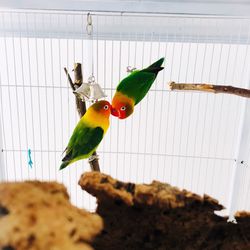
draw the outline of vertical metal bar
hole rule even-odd
[[[237,64],[236,64],[239,53],[238,53],[242,30],[242,22],[240,22],[239,32],[238,35],[238,39],[237,39],[239,43],[237,43],[236,55],[235,56],[233,68],[234,68],[232,76],[232,82],[235,82],[235,73],[237,66]],[[244,72],[246,65],[246,60],[248,52],[248,48],[249,46],[247,44],[246,49],[244,59],[242,66],[240,81],[238,82],[242,83],[243,81],[244,76]],[[224,187],[226,187],[229,182],[230,181],[230,177],[229,172],[231,164],[229,163],[227,172],[227,176],[223,175],[225,176],[224,181]],[[221,145],[225,145],[226,136],[228,132],[228,127],[226,127],[224,131],[223,144]],[[228,197],[228,192],[227,188],[225,188],[225,190],[223,196],[224,197]],[[226,124],[228,123],[229,116],[230,112],[227,112],[227,115],[225,119],[227,121]],[[224,78],[224,82],[226,82],[226,78],[228,71],[228,67],[227,69]],[[224,146],[222,149],[222,155],[220,156],[224,157]],[[236,106],[239,107],[239,102],[240,98],[236,98],[238,99],[237,104]],[[230,50],[231,48],[231,46],[233,34],[231,36]],[[234,123],[234,127],[237,122],[237,119],[235,119]],[[223,176],[222,175],[220,170],[219,176]],[[248,41],[249,39],[249,30],[248,32]],[[227,57],[227,65],[229,60]],[[222,183],[218,184],[221,185]],[[228,108],[230,108],[229,105]],[[239,108],[236,109],[239,110]],[[242,197],[243,199],[243,194]]]
[[[63,111],[63,96],[62,91],[63,87],[62,82],[62,78],[61,74],[59,74],[60,86],[60,105],[61,113],[60,111],[61,117],[61,125],[64,124],[63,117],[64,112]],[[61,52],[61,41],[59,37],[57,41],[58,43],[58,50],[59,58],[58,64],[59,62],[59,68],[62,69],[62,64],[61,66],[62,61]],[[64,149],[63,140],[63,127],[61,127],[61,149],[62,153]],[[60,27],[60,15],[58,15],[58,24],[57,22],[58,30]],[[61,181],[63,182],[64,173],[65,172],[61,171],[61,175],[62,179]]]
[[[53,135],[54,145],[54,149],[56,152],[57,147],[56,134],[56,124],[55,126],[56,121],[55,104],[55,90],[54,73],[54,69],[53,62],[54,64],[53,55],[54,55],[53,51],[52,34],[51,32],[50,37],[50,47],[51,65],[51,72],[52,86],[52,94],[53,98],[52,103],[53,109],[52,107],[53,117]],[[55,174],[54,178],[58,177],[57,176],[57,170],[56,165],[57,165],[56,161],[56,157],[57,153],[55,152],[54,153],[54,165],[55,163],[54,171],[55,169]],[[52,26],[52,14],[50,14],[50,19],[49,17],[50,22],[50,26]]]
[[[229,213],[229,217],[228,221],[235,223],[237,223],[235,219],[234,214],[237,210],[237,208],[240,196],[240,191],[242,175],[242,167],[246,167],[246,163],[248,159],[249,155],[250,140],[250,129],[249,125],[250,121],[250,103],[249,99],[245,98],[243,100],[242,98],[243,106],[243,110],[241,114],[239,131],[238,136],[238,140],[235,155],[235,161],[232,178],[229,199],[229,207],[228,209]],[[249,73],[248,76],[248,82],[246,88],[250,88]],[[249,39],[249,33],[248,35],[248,41]],[[240,37],[240,32],[239,35]]]
[[[249,45],[247,45],[247,50],[245,54],[244,62],[241,74],[241,81],[239,82],[242,82],[244,76],[244,72],[246,65],[246,61]],[[236,116],[237,116],[240,104],[240,100],[242,99],[238,98],[237,101],[237,105],[235,106],[237,106],[235,114],[236,119],[234,120],[238,120]],[[237,125],[236,127],[237,122],[235,122],[234,125],[234,129],[233,138],[236,138],[237,134]],[[248,26],[248,33],[247,40],[247,44],[249,44],[250,36],[250,26]],[[231,149],[232,154],[234,154],[234,148],[235,150],[234,144],[232,144]],[[235,59],[234,66],[234,72],[235,70],[236,65],[236,61]],[[239,35],[239,39],[237,40],[240,40],[240,32]]]
[[[215,115],[214,115],[216,111],[216,104],[215,106],[216,97],[214,96],[213,106],[213,110],[212,114],[213,114],[211,123],[210,128],[210,138],[213,137],[212,136],[214,120]],[[215,163],[216,159],[213,159],[213,163],[214,163],[212,167],[212,176],[210,188],[211,194],[213,194],[215,174]],[[216,83],[218,82],[219,70],[220,72],[221,64],[222,52],[223,48],[223,44],[220,44],[219,61],[219,63],[217,72],[216,77]],[[209,146],[209,152],[212,152],[210,151],[211,147],[211,139],[210,139]],[[215,148],[215,153],[217,149],[217,143],[216,141]],[[221,123],[221,118],[219,118],[219,128]],[[221,107],[223,104],[223,95],[222,98],[221,96],[222,100]],[[218,135],[217,138],[218,140]],[[215,155],[214,156],[215,158]]]
[[[32,130],[32,138],[33,150],[35,150],[35,137],[34,118],[33,103],[33,91],[31,87],[32,87],[31,74],[31,67],[30,50],[30,38],[28,38],[29,29],[28,24],[28,15],[29,14],[25,13],[26,24],[27,42],[27,54],[28,60],[29,84],[29,88],[31,99],[31,110],[32,124],[31,122]],[[36,160],[36,154],[34,154],[33,159],[33,161],[35,164]],[[34,171],[36,177],[36,167],[35,168],[34,166]],[[34,165],[33,163],[33,167]]]
[[[133,136],[132,137],[133,129],[134,116],[132,116],[131,121],[130,137],[130,149],[132,148],[132,144],[133,144],[132,140]],[[128,175],[128,176],[131,181],[131,177],[132,161],[132,154],[130,154],[130,161]],[[130,46],[132,38],[132,33],[130,33],[129,48],[128,64],[129,67],[130,65],[130,63],[132,60],[130,56]]]
[[[247,66],[246,62],[248,57],[249,57],[249,44],[248,44],[244,46],[246,47],[246,49],[244,55],[244,60],[240,76],[240,81],[242,84],[244,76],[245,75],[244,72],[249,72],[247,73],[248,77],[250,75],[250,71],[249,68]],[[244,178],[242,183],[242,187],[245,187],[247,185],[246,181],[247,183],[246,179],[250,177],[250,171],[246,171],[246,174],[244,174]],[[248,189],[246,189],[245,204],[244,209],[247,209],[247,200],[248,202],[247,195],[247,190],[250,190],[248,185]],[[248,27],[248,34],[247,39],[248,43],[249,43],[250,27]],[[240,98],[238,98],[238,100],[237,104],[239,105],[239,102]],[[250,155],[249,157],[247,162],[250,162]],[[242,200],[244,199],[244,195],[242,193]],[[248,153],[250,149],[249,147],[248,151]],[[246,71],[247,67],[248,69]],[[229,177],[229,174],[228,175]],[[250,183],[249,184],[250,186]]]
[[[183,51],[184,37],[182,37],[181,46],[181,51],[179,60],[180,62],[178,76],[177,80],[179,83],[181,72],[180,74],[182,67],[182,57]],[[183,93],[182,108],[181,119],[180,124],[183,124],[184,109],[185,99],[186,93]],[[179,175],[180,169],[180,157],[178,157],[177,168],[178,178],[177,176],[176,184],[178,184],[178,182],[180,174]],[[182,128],[180,132],[179,146],[178,147],[180,153],[181,148],[182,134],[182,130],[183,132]]]
[[[69,102],[70,98],[69,95],[69,91],[67,91],[67,109],[68,123],[67,125],[68,129],[67,134],[69,139],[71,135],[70,126],[70,111]],[[69,39],[70,35],[68,34],[67,33],[66,44],[66,51],[67,65],[67,69],[69,69]],[[72,193],[71,180],[71,171],[68,171],[68,177],[67,175],[69,182],[69,189],[70,197]],[[69,27],[69,14],[67,14],[66,17],[66,27]],[[65,77],[66,85],[68,81]],[[89,206],[90,208],[90,204],[89,202]],[[69,31],[66,32],[69,33]]]
[[[157,152],[160,153],[160,144],[162,139],[161,137],[162,131],[163,113],[163,105],[164,95],[164,91],[161,91],[160,106],[160,116],[159,127],[158,140],[158,144],[157,148],[158,148]],[[166,67],[166,63],[167,51],[168,44],[166,40],[165,43],[165,50],[164,55],[165,59],[163,65],[163,67]],[[162,85],[162,90],[163,90],[165,86],[164,87],[166,80],[165,82],[165,78],[166,74],[165,73],[166,71],[163,72],[163,77],[161,87]],[[160,156],[158,156],[157,159],[156,163],[157,167],[157,178],[159,173],[158,170]],[[164,181],[163,179],[162,181]],[[168,33],[167,34],[168,36]]]
[[[111,96],[113,96],[113,74],[114,64],[113,60],[114,52],[114,40],[112,40],[111,43],[111,48],[112,46],[111,52],[111,56],[110,54],[111,60],[111,73],[110,71],[111,75]],[[112,151],[111,144],[112,146],[112,122],[111,120],[110,133],[110,152]],[[110,158],[112,156],[110,153]],[[113,175],[116,177],[117,177],[117,175]],[[112,172],[112,169],[111,170]]]
[[[74,63],[76,63],[76,39],[74,39],[73,42],[73,51]],[[75,204],[79,205],[78,204],[78,188],[76,184],[75,187],[75,193],[76,195],[75,200]],[[75,180],[77,181],[79,177],[78,174],[78,166],[76,166],[75,171]],[[78,26],[76,24],[76,16],[74,16],[73,19],[73,25],[74,23],[73,27],[74,27]],[[82,67],[82,76],[83,74],[83,65]],[[81,60],[81,66],[82,64],[83,60],[82,62]],[[76,114],[75,117],[76,119]]]
[[[174,41],[173,45],[172,54],[171,62],[172,62],[171,66],[170,75],[170,79],[172,79],[173,72],[175,53],[176,53],[175,48],[176,44]],[[172,185],[172,180],[173,164],[173,160],[174,156],[171,156],[170,171],[170,176],[169,180]],[[171,154],[174,155],[174,149],[175,139],[176,129],[174,129],[173,136],[172,145],[172,150]],[[173,125],[174,128],[177,126],[175,126],[176,122],[176,112],[174,112]],[[177,108],[177,95],[178,95],[177,93],[175,97],[175,101],[174,110],[178,109]]]
[[[179,82],[180,77],[180,73],[182,64],[182,59],[181,61],[183,50],[183,41],[181,44],[180,58],[179,62],[180,60],[179,70],[177,78],[177,82]],[[171,157],[170,172],[170,182],[173,183],[173,164],[174,156]],[[175,141],[176,133],[176,129],[175,129],[173,134],[172,147],[172,155],[174,155],[174,147],[176,140]],[[172,61],[172,65],[174,65],[174,61],[175,47],[175,43],[173,47]],[[178,95],[179,97],[178,93],[176,93],[175,100],[175,105],[174,109],[177,110],[177,105]],[[174,112],[174,128],[176,128],[176,119],[177,115],[175,114],[178,112]],[[170,77],[170,81],[172,78],[172,72],[173,67],[171,67]],[[183,111],[182,113],[182,118],[183,116]],[[176,32],[175,35],[176,37]],[[177,180],[176,181],[177,183]]]
[[[82,52],[81,54],[82,58],[82,65],[83,63],[84,54],[83,50],[85,45],[84,44],[84,39],[82,38],[81,46]],[[81,25],[82,30],[86,30],[83,28],[85,28],[84,23],[85,18],[84,15],[81,15],[82,23],[82,27]],[[81,203],[80,203],[83,208],[84,206],[84,195],[81,191]],[[79,120],[77,112],[75,112],[76,116],[75,114],[75,120],[77,125],[78,120]],[[84,169],[84,163],[80,163],[82,164],[78,164],[81,165]],[[84,76],[84,71],[82,66],[82,73]]]
[[[197,39],[196,44],[196,51],[194,67],[193,78],[193,82],[195,82],[195,76],[197,64],[197,59],[199,47],[198,40],[198,34],[196,38]],[[200,97],[201,93],[197,93],[198,95],[198,100],[196,120],[195,125],[195,129],[193,130],[197,131],[198,125],[198,120],[200,109]],[[191,165],[191,190],[194,191],[193,188],[193,174],[195,161],[193,157]],[[195,133],[194,137],[194,141],[193,154],[191,155],[195,156],[195,152],[197,139],[197,133]],[[194,93],[191,93],[193,99],[194,94],[193,96]],[[191,115],[190,116],[191,118]]]
[[[240,195],[239,193],[240,189],[241,173],[241,168],[245,166],[246,166],[246,162],[249,154],[248,150],[249,146],[250,130],[249,123],[250,125],[250,100],[246,98],[241,100],[244,102],[244,108],[241,117],[241,124],[238,139],[238,145],[236,149],[235,157],[235,161],[232,179],[231,189],[230,193],[229,204],[229,217],[228,221],[236,223],[236,221],[234,217],[234,213],[236,212],[238,199]],[[248,84],[248,89],[250,86],[250,81]]]
[[[125,161],[126,161],[125,157],[126,159],[126,154],[125,150],[126,150],[127,133],[127,121],[125,118],[125,123],[124,138],[124,143],[123,158],[123,177],[125,180],[124,176],[125,178],[125,172],[126,166],[124,165],[126,165]],[[129,67],[130,51],[130,41],[128,41],[128,49],[127,54],[128,58],[127,63],[129,64],[127,64]]]
[[[205,100],[205,105],[204,118],[202,130],[201,144],[199,156],[200,156],[199,162],[198,167],[199,165],[198,172],[197,185],[197,189],[198,191],[199,187],[200,174],[202,166],[201,162],[202,160],[202,155],[204,144],[205,128],[207,116],[207,110],[208,94],[206,93],[205,95],[203,94],[204,95],[206,99]],[[204,53],[202,69],[201,78],[201,82],[203,81],[204,69],[205,60],[207,52],[207,43],[205,43],[205,49]]]
[[[166,162],[167,156],[167,150],[168,138],[169,122],[170,105],[170,100],[171,96],[169,91],[168,93],[168,96],[166,98],[167,102],[167,106],[166,121],[166,127],[165,129],[166,133],[164,141],[165,141],[164,151],[165,153],[164,162],[164,166],[163,181],[166,181],[166,171],[167,167],[165,166],[167,166]],[[169,45],[169,32],[167,35],[167,42]],[[169,81],[171,80],[171,76],[169,76]],[[172,62],[171,60],[171,64],[172,66]],[[168,48],[167,49],[168,51]],[[167,53],[166,54],[167,56]]]
[[[139,114],[138,137],[137,153],[139,153],[140,147],[141,147],[140,142],[140,133],[141,115],[141,104],[139,107]],[[144,66],[144,60],[145,42],[145,29],[143,33],[142,50],[142,55],[141,68],[145,67]],[[139,159],[139,155],[137,155],[136,173],[136,182],[138,182],[138,177]],[[147,97],[146,115],[145,119],[147,122],[148,114],[148,93],[146,99]],[[145,139],[146,140],[147,136],[146,137],[147,125],[148,124],[146,121],[145,133],[144,137]],[[144,178],[145,162],[145,161],[144,162],[143,167],[143,180],[144,182]],[[146,151],[146,142],[145,140],[144,148],[145,149],[144,152]],[[150,53],[150,62],[151,60],[151,51]],[[152,32],[151,34],[151,39],[152,37]],[[144,159],[145,160],[145,155],[144,154]]]
[[[104,41],[104,54],[103,59],[104,65],[103,63],[104,67],[104,77],[103,75],[104,83],[104,91],[106,88],[107,77],[106,70],[106,53],[107,55],[106,50],[106,45],[107,47],[106,38]],[[103,147],[105,153],[106,147],[106,140],[103,140]],[[109,172],[107,173],[110,173],[110,164],[108,164],[109,166]],[[103,157],[105,157],[105,154],[103,154]],[[105,161],[104,164],[105,166]]]
[[[153,162],[153,144],[155,133],[154,134],[155,130],[155,121],[156,105],[156,91],[154,93],[153,108],[153,128],[151,132],[152,132],[151,143],[151,149],[150,166],[150,175],[152,178]],[[157,60],[159,59],[160,51],[160,34],[158,34],[158,45]],[[158,82],[158,77],[155,81],[155,84],[159,83]],[[159,166],[157,164],[156,169],[157,167],[157,173],[158,171]],[[154,86],[155,90],[156,90],[156,86],[155,88]],[[158,176],[155,177],[158,178]],[[147,132],[147,129],[146,130]]]
[[[15,82],[16,100],[17,118],[18,136],[19,149],[21,149],[21,137],[20,120],[19,103],[18,93],[17,84],[17,76],[16,61],[15,44],[14,37],[13,20],[13,13],[10,13],[10,19],[12,34],[12,43],[13,57],[14,63],[13,61],[14,75]],[[22,160],[22,155],[20,151],[19,156],[20,163],[19,161],[20,167],[21,178],[23,181],[23,177]],[[16,173],[16,168],[15,171]],[[14,151],[14,148],[13,149]]]
[[[211,157],[210,155],[211,149],[211,141],[213,129],[214,119],[215,119],[215,115],[214,115],[216,110],[215,107],[216,106],[215,103],[216,98],[217,97],[213,96],[213,100],[212,115],[210,126],[209,137],[209,141],[208,156]],[[220,44],[219,60],[217,73],[216,77],[216,81],[217,83],[218,79],[219,70],[221,66],[221,56],[222,52],[223,44]],[[212,180],[211,180],[213,183],[214,175],[214,166],[212,170]],[[206,191],[207,183],[208,178],[205,178],[205,189]],[[218,31],[219,33],[218,23],[217,19],[216,21],[216,28]],[[210,76],[212,65],[212,60],[211,60],[209,76]],[[213,188],[211,183],[210,185],[211,189],[210,187],[211,192],[213,191],[212,188]],[[208,162],[207,164],[206,173],[207,175],[208,166]],[[212,49],[214,50],[214,48]],[[214,51],[212,52],[214,53]]]
[[[136,45],[135,46],[134,52],[135,50],[133,61],[134,65],[133,65],[135,68],[136,64],[137,50],[138,36],[138,32],[136,32],[134,36],[134,41],[132,42]],[[134,116],[132,116],[131,123],[131,133],[130,144],[130,148],[132,148],[133,142],[133,137],[134,125],[133,127],[134,123]],[[129,174],[129,178],[131,181],[131,177],[132,161],[132,156],[134,155],[130,154],[130,163]],[[132,59],[131,60],[132,62]]]
[[[0,105],[1,109],[0,126],[0,179],[1,181],[8,180],[7,162],[7,156],[6,159],[6,165],[4,162],[4,144],[6,147],[5,130],[4,125],[2,122],[3,118],[4,120],[3,111],[2,88],[1,73],[0,75]]]
[[[48,89],[47,85],[48,85],[47,81],[47,77],[46,60],[46,50],[45,39],[44,37],[42,41],[43,47],[43,56],[44,62],[43,60],[44,75],[45,93],[45,104],[46,102],[45,109],[46,114],[47,122],[46,120],[47,138],[47,149],[48,147],[47,157],[48,163],[47,161],[48,167],[48,176],[49,180],[51,180],[50,175],[50,169],[51,169],[49,165],[50,161],[49,144],[50,138],[51,136],[49,130],[49,118],[48,111],[49,113],[48,102]],[[43,14],[43,26],[45,23],[45,16],[47,20],[48,19],[47,14]],[[43,169],[46,166],[42,166]]]
[[[183,124],[183,120],[184,114],[185,102],[186,94],[184,91],[183,96],[182,105],[181,122],[179,123]],[[182,128],[180,132],[179,147],[179,153],[181,149],[182,138],[183,139],[182,133],[183,129]],[[177,166],[177,172],[179,173],[180,169],[180,163],[181,157],[178,157]],[[182,59],[180,55],[180,64],[178,76],[178,82],[180,78],[181,67],[182,63],[182,61],[181,63]],[[183,33],[182,40],[181,50],[183,50],[184,36],[184,35]],[[176,182],[178,185],[179,181],[179,177],[182,175],[178,174],[178,176]],[[182,56],[182,53],[181,54]]]
[[[24,71],[23,54],[22,42],[21,33],[21,26],[20,17],[20,13],[18,13],[18,20],[20,32],[19,35],[20,55],[21,62],[22,76],[22,82],[23,86],[22,89],[23,95],[24,109],[25,131],[26,149],[28,152],[28,138],[27,121],[27,115],[26,108],[27,110],[26,99],[26,95],[24,85]],[[28,168],[28,177],[29,179],[30,172],[30,168]]]
[[[39,123],[39,132],[40,142],[40,146],[41,150],[43,150],[42,135],[42,128],[41,121],[42,123],[41,112],[41,102],[40,104],[41,99],[40,88],[38,87],[38,105]],[[40,85],[39,74],[39,62],[38,53],[37,36],[35,39],[35,46],[36,64],[36,74],[37,82],[38,86]],[[43,180],[43,165],[44,167],[43,161],[43,157],[41,152],[40,159],[41,157],[41,163],[40,167],[41,171],[41,177]],[[36,19],[37,14],[35,12],[34,15],[34,23],[36,31],[37,29],[37,17]]]
[[[144,147],[144,161],[143,168],[146,164],[146,149],[147,143],[146,143],[148,136],[147,137],[148,127],[148,116],[149,110],[148,112],[149,104],[149,92],[146,97],[146,115],[145,119],[146,123],[144,136],[145,140]],[[149,60],[148,64],[149,66],[152,60],[152,52],[153,36],[152,25],[150,28],[150,49]],[[145,37],[146,30],[144,30],[143,48],[143,57],[144,55],[144,48],[145,44],[146,36]],[[145,179],[145,172],[143,169],[143,182]],[[149,168],[150,173],[150,177],[151,175],[152,168],[150,164],[150,170]],[[139,123],[139,127],[140,129],[140,125]],[[141,109],[141,104],[140,107]],[[139,149],[139,144],[138,146]],[[151,132],[153,132],[152,130]],[[137,142],[139,143],[139,141]],[[143,65],[142,66],[143,68]],[[141,110],[140,111],[141,113]],[[141,120],[141,117],[140,118]]]
[[[99,58],[99,41],[98,32],[98,28],[99,24],[98,15],[95,16],[96,20],[95,24],[96,28],[96,33],[95,31],[96,35],[96,80],[98,84],[99,80],[98,77],[99,73],[99,66],[98,62]]]
[[[189,142],[190,132],[190,118],[191,120],[190,115],[189,118],[187,128],[187,138],[185,146],[185,155],[187,155]],[[185,80],[186,82],[188,77],[188,73],[190,70],[189,64],[190,56],[191,46],[191,42],[189,42],[188,53],[188,57],[187,55],[188,61],[187,67],[186,71]],[[182,186],[185,187],[185,184],[184,183],[186,179],[187,160],[187,158],[186,158],[184,163],[184,167],[183,182]],[[193,99],[192,97],[192,93],[189,95],[191,95],[191,99],[189,109],[189,114],[191,113]]]
[[[213,42],[212,53],[211,60],[209,70],[208,81],[210,82],[211,77],[212,65],[214,62],[213,63],[214,55],[215,45]],[[207,181],[208,177],[207,179],[208,171],[208,162],[209,162],[207,158],[206,163],[205,175],[204,188],[203,187],[204,192],[205,192],[207,185]],[[212,123],[211,121],[210,130],[210,137],[208,138],[211,138]],[[209,155],[210,149],[211,147],[209,146],[208,151],[208,157]],[[210,145],[211,144],[211,140],[209,140],[209,145]],[[214,101],[213,104],[214,106]]]
[[[222,107],[224,102],[224,96],[223,94],[221,98],[222,100],[219,112],[220,113],[219,118],[219,123],[218,121],[219,126],[218,130],[217,135],[215,146],[215,152],[219,152],[218,151],[219,138],[221,137],[220,133],[222,121],[223,111]],[[229,50],[226,65],[226,69],[224,77],[224,82],[225,82],[228,69],[229,60],[229,56],[231,52],[232,35],[231,35],[229,47]],[[235,73],[237,67],[236,63],[238,55],[239,43],[237,43],[237,47],[236,52],[234,63],[234,71],[233,69],[232,79],[234,79]],[[217,190],[218,190],[218,186],[217,188],[214,184],[215,177],[212,178],[212,183],[211,188],[212,186],[211,193],[214,194],[216,189]],[[215,175],[214,170],[215,172],[216,159],[214,159],[213,164],[212,173],[213,171],[213,176]],[[220,176],[221,176],[221,170],[222,166],[220,166],[220,170],[216,173]],[[217,83],[219,73],[219,69],[218,67],[217,77],[216,81]],[[239,27],[239,30],[241,30],[241,27]],[[221,182],[219,182],[219,185],[221,185]],[[216,157],[216,154],[213,156]],[[217,157],[219,157],[218,155]],[[240,32],[239,33],[240,35]],[[240,36],[239,37],[240,39]],[[223,155],[222,156],[223,158]]]
[[[119,33],[119,74],[118,72],[119,81],[117,82],[120,82],[121,76],[121,61],[122,47],[121,34],[121,30]],[[118,156],[119,140],[120,136],[119,135],[119,121],[117,124],[117,135],[116,146],[117,144],[116,149],[117,149],[116,156],[116,176],[117,178],[118,167],[119,161]],[[123,25],[122,13],[121,12],[120,19],[120,25],[121,29],[120,30],[122,29]],[[126,138],[125,139],[126,141]],[[125,141],[124,142],[125,144]]]
[[[13,131],[14,133],[13,124],[13,109],[11,101],[11,97],[10,92],[11,92],[10,88],[10,84],[9,67],[8,53],[7,46],[7,42],[6,35],[4,32],[4,48],[5,52],[6,68],[7,75],[8,93],[8,97],[9,107],[10,117],[11,139],[12,153],[13,160],[14,166],[13,165],[14,171],[14,177],[16,182],[16,160],[14,150],[14,140]],[[4,25],[4,13],[2,16],[2,21]]]
[[[0,181],[4,181],[6,180],[5,167],[4,160],[3,145],[3,140],[2,129],[2,125],[1,116],[0,119]],[[1,89],[0,91],[1,93]]]

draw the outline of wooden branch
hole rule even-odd
[[[169,82],[169,86],[171,90],[186,90],[201,91],[210,92],[215,94],[220,93],[237,95],[243,97],[250,98],[250,90],[248,89],[240,88],[231,86],[219,85],[208,84],[200,83],[196,84],[186,83],[176,83],[172,81],[173,82]]]
[[[70,85],[73,91],[74,91],[81,86],[83,80],[82,73],[81,64],[79,63],[75,63],[74,66],[74,73],[75,81],[73,82],[66,68],[64,68],[64,70],[66,74]],[[86,110],[86,103],[76,96],[76,106],[80,117],[81,117],[85,114]],[[98,163],[98,158],[96,158],[97,154],[95,151],[92,155],[95,158],[91,161],[89,161],[90,166],[92,171],[96,171],[100,172],[99,161]]]
[[[66,74],[68,80],[72,89],[74,90],[75,86],[74,88],[74,84],[66,68],[64,68],[64,70]]]

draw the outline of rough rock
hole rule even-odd
[[[102,220],[99,216],[75,207],[69,202],[69,196],[64,186],[55,182],[45,182],[31,181],[33,182],[7,183],[0,183],[0,249],[5,250],[86,250],[94,249],[89,245],[93,239],[102,229],[103,225]]]
[[[79,185],[85,190],[96,197],[98,205],[97,212],[104,220],[104,228],[102,232],[94,241],[94,246],[95,250],[108,249],[120,250],[127,249],[152,249],[156,250],[175,249],[185,249],[189,250],[208,249],[218,249],[229,250],[234,249],[245,250],[250,249],[250,213],[244,212],[236,214],[237,218],[238,224],[227,223],[227,218],[220,217],[214,214],[214,210],[220,210],[224,208],[216,200],[206,195],[202,197],[185,190],[180,190],[172,186],[155,181],[151,185],[126,183],[114,179],[107,175],[96,172],[82,174]]]

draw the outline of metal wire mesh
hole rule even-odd
[[[190,92],[169,92],[167,82],[171,80],[183,82],[211,82],[215,84],[230,84],[241,87],[249,87],[249,19],[196,17],[148,16],[125,16],[109,13],[100,13],[93,16],[94,30],[93,50],[94,54],[94,74],[97,80],[103,87],[110,101],[119,81],[126,76],[127,65],[143,68],[160,57],[165,56],[165,70],[161,72],[146,98],[137,106],[133,115],[124,121],[112,117],[109,131],[98,149],[102,171],[122,180],[148,183],[155,179],[175,185],[201,194],[206,193],[218,199],[223,205],[228,206],[230,186],[232,182],[232,172],[235,165],[235,152],[240,130],[240,122],[244,103],[241,97]],[[85,34],[86,14],[59,12],[4,12],[0,13],[1,32],[0,43],[0,100],[3,156],[4,162],[4,179],[17,181],[26,179],[57,180],[65,183],[75,204],[91,209],[95,208],[95,201],[77,187],[77,182],[82,172],[90,170],[87,161],[81,161],[59,172],[61,155],[78,120],[73,96],[62,67],[73,68],[73,62],[82,62],[85,80],[91,73],[89,42]],[[242,175],[241,195],[237,202],[239,209],[249,209],[250,175],[249,168],[241,168]],[[28,149],[31,149],[34,164],[31,169],[28,164]],[[176,29],[160,29],[161,25],[168,27],[176,25]],[[134,27],[136,23],[143,24],[140,31]],[[226,29],[231,26],[231,33]]]

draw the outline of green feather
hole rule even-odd
[[[81,159],[88,158],[95,150],[101,141],[103,137],[104,133],[104,130],[100,127],[92,128],[81,122],[79,122],[74,131],[71,137],[67,147],[66,150],[66,154],[64,158],[62,159],[63,163],[61,164],[60,169],[64,168],[68,165],[76,161]]]
[[[157,61],[148,67],[144,69],[139,71],[137,70],[133,72],[127,77],[122,80],[117,87],[117,91],[122,93],[133,99],[135,101],[135,105],[139,103],[142,100],[149,90],[157,76],[158,72],[162,70],[163,68],[161,66],[164,60],[164,58],[162,58]]]
[[[67,167],[70,163],[69,161],[66,161],[62,163],[59,170],[61,170]]]

